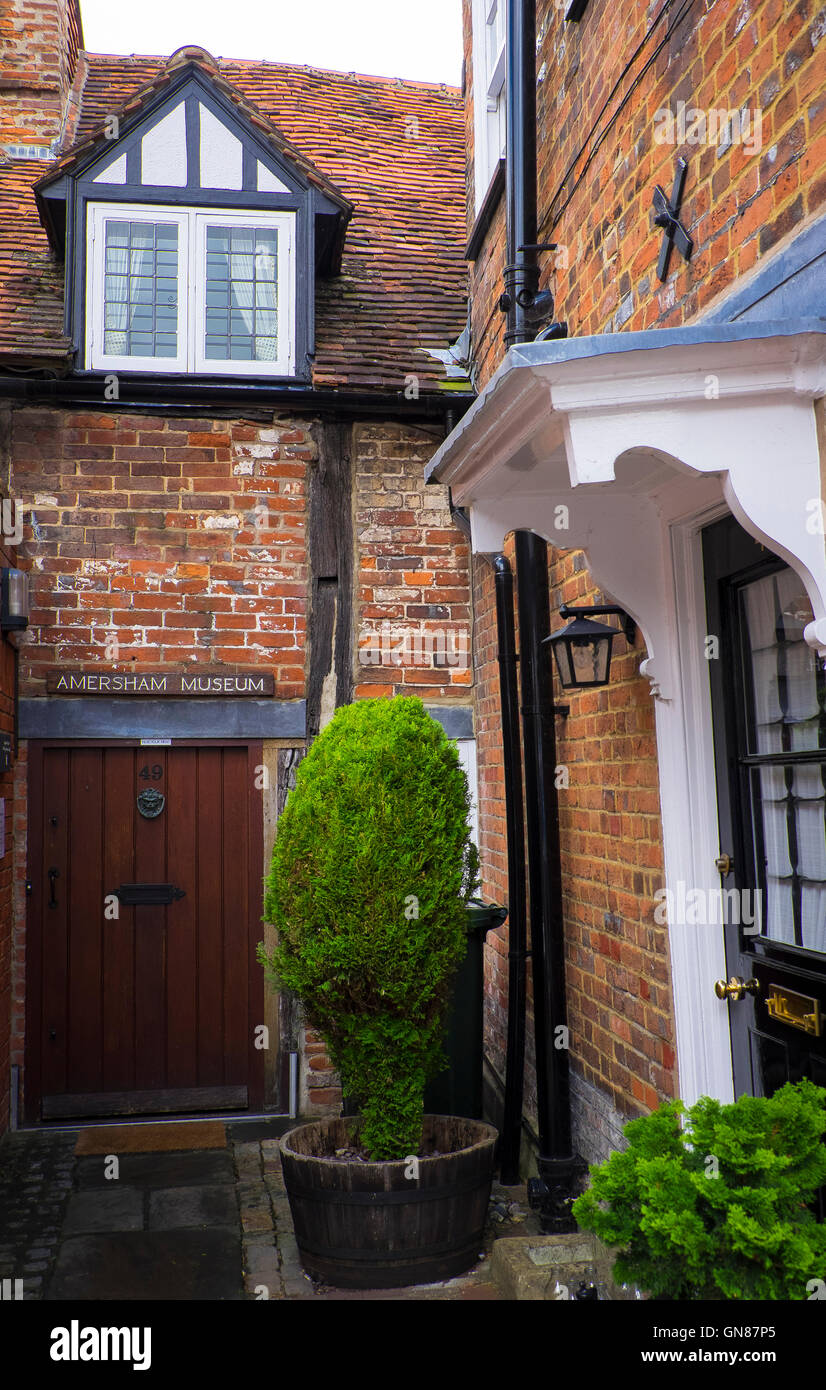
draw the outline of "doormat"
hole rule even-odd
[[[88,1127],[79,1132],[75,1149],[75,1155],[140,1153],[182,1150],[218,1149],[226,1147],[225,1125],[220,1121],[190,1122],[167,1122],[160,1123]]]

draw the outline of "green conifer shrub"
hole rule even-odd
[[[466,949],[466,901],[476,886],[477,855],[470,834],[468,785],[454,746],[416,697],[367,699],[339,709],[305,756],[279,822],[265,894],[265,918],[277,928],[277,947],[269,957],[261,944],[257,951],[272,985],[293,990],[302,1000],[308,1021],[323,1035],[346,1094],[361,1105],[360,1143],[373,1160],[397,1159],[416,1154],[421,1143],[424,1085],[443,1065],[442,1034],[452,979]]]
[[[785,1085],[769,1098],[743,1097],[729,1105],[705,1096],[687,1110],[678,1100],[624,1126],[629,1147],[590,1169],[592,1185],[571,1207],[578,1222],[618,1252],[613,1274],[619,1283],[634,1283],[654,1296],[680,1300],[805,1300],[811,1296],[810,1281],[826,1279],[826,1225],[819,1224],[812,1209],[817,1189],[826,1182],[826,1090],[805,1080]]]

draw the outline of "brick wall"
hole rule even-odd
[[[80,10],[76,0],[14,0],[3,5],[0,23],[0,143],[48,143],[60,134],[66,99],[74,77],[81,34]]]
[[[555,317],[568,322],[570,336],[688,323],[819,211],[826,200],[826,27],[821,9],[805,0],[793,5],[764,0],[698,0],[660,48],[668,23],[650,28],[664,8],[635,0],[622,6],[591,0],[583,23],[565,24],[563,7],[541,0],[537,4],[538,240],[559,242],[562,252],[541,259],[541,283],[556,293]],[[572,707],[568,721],[557,720],[558,758],[568,769],[569,787],[560,791],[574,1123],[580,1150],[600,1157],[619,1118],[649,1109],[678,1092],[667,937],[653,921],[653,895],[662,882],[662,845],[653,707],[647,684],[636,675],[638,655],[615,657],[610,687],[563,697]],[[484,885],[491,898],[507,901],[493,574],[481,564],[474,566],[475,663]],[[497,307],[505,255],[505,211],[500,200],[470,275],[474,381],[482,387],[502,361],[504,317]],[[652,225],[651,195],[657,182],[670,192],[677,156],[688,159],[683,217],[696,245],[690,264],[674,255],[667,285],[655,278],[662,232]],[[488,942],[486,954],[486,1049],[491,1066],[503,1077],[507,994],[507,932]],[[581,552],[550,551],[551,613],[563,602],[605,602],[588,574]],[[695,143],[712,109],[749,111],[731,142]],[[469,2],[465,0],[466,114],[472,164],[473,102]],[[536,1115],[529,1002],[526,1114]],[[655,132],[669,133],[662,112],[673,112],[675,143],[655,141]],[[468,193],[468,229],[473,223],[472,167]]]
[[[583,693],[555,691],[557,701],[570,705],[569,717],[556,719],[558,769],[565,769],[568,785],[559,788],[571,1066],[575,1074],[608,1095],[614,1109],[627,1118],[677,1093],[667,933],[653,922],[654,893],[662,884],[663,865],[654,715],[647,682],[637,676],[638,653],[623,651],[619,640],[609,687]],[[493,568],[480,559],[474,563],[474,660],[477,689],[477,750],[480,802],[480,839],[484,895],[495,902],[508,902],[507,854]],[[500,1081],[504,1081],[508,988],[508,928],[487,937],[485,956],[485,1052]],[[563,603],[601,602],[603,596],[591,586],[580,551],[552,552],[549,577],[552,613]],[[536,1121],[536,1081],[533,1041],[532,983],[529,972],[524,1109],[530,1122]],[[514,567],[512,536],[504,550]],[[587,1143],[587,1124],[582,1125],[581,1143]]]
[[[32,612],[21,670],[21,692],[33,696],[44,695],[47,675],[59,667],[101,663],[101,670],[225,665],[230,673],[251,666],[272,670],[280,699],[300,698],[304,691],[308,580],[305,534],[306,473],[315,451],[307,429],[288,419],[264,425],[247,421],[21,409],[12,413],[11,440],[15,488],[29,510],[26,537],[32,565]]]
[[[431,701],[449,699],[468,703],[471,695],[470,610],[468,543],[451,518],[447,487],[423,485],[424,466],[444,435],[403,425],[356,425],[354,437],[357,562],[355,689],[357,698],[402,693]]]
[[[538,240],[557,242],[564,250],[541,257],[541,284],[555,290],[556,318],[568,322],[570,336],[679,324],[692,320],[826,204],[826,27],[822,7],[810,0],[697,0],[668,36],[678,9],[636,0],[620,6],[605,0],[590,0],[584,21],[566,24],[563,6],[540,0],[537,7]],[[496,276],[503,246],[502,206],[470,279],[475,367],[483,384],[500,361],[501,313],[493,307],[502,287]],[[662,233],[653,223],[651,196],[656,183],[670,193],[678,155],[689,161],[682,214],[696,246],[689,264],[674,255],[668,282],[661,286],[655,273]],[[720,124],[712,111],[748,112],[728,144],[716,136]],[[469,61],[469,0],[465,0],[468,130],[472,156],[472,67]],[[659,138],[671,133],[661,112],[674,115],[674,143]]]

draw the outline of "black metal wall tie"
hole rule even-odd
[[[677,160],[677,167],[670,201],[666,196],[662,188],[656,184],[653,196],[654,224],[663,228],[663,240],[656,272],[661,283],[667,279],[672,249],[676,248],[686,261],[690,260],[693,249],[693,241],[679,219],[688,161],[681,157]]]

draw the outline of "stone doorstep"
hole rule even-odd
[[[503,1299],[522,1301],[552,1301],[566,1296],[572,1298],[582,1282],[597,1285],[599,1299],[603,1301],[630,1301],[639,1297],[637,1290],[617,1287],[611,1275],[615,1254],[590,1232],[578,1231],[570,1234],[503,1236],[495,1241],[491,1258],[491,1277]]]
[[[505,1300],[540,1301],[558,1298],[556,1287],[568,1290],[568,1297],[572,1296],[581,1283],[596,1283],[596,1263],[594,1246],[589,1236],[578,1233],[561,1235],[502,1237],[495,1241],[491,1258],[491,1278]]]

